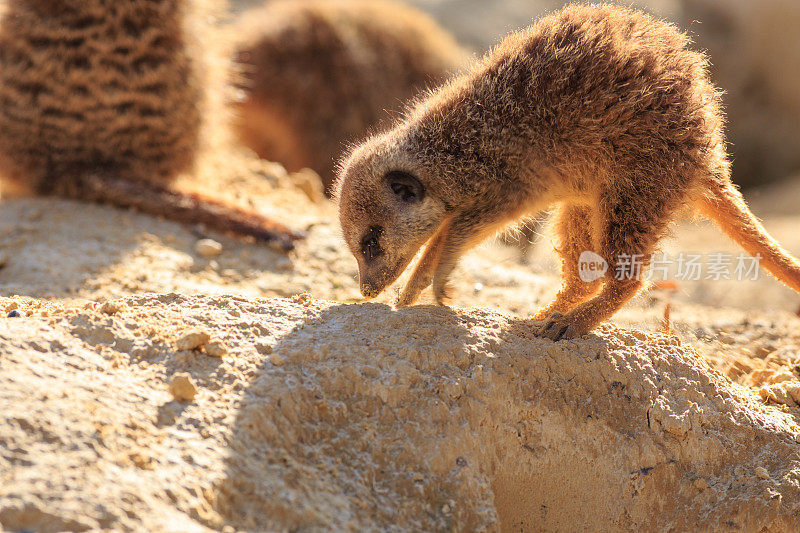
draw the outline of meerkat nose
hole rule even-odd
[[[362,294],[366,298],[373,298],[378,295],[380,291],[375,290],[371,285],[364,283],[360,284],[360,290]]]

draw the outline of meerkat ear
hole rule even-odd
[[[417,178],[410,174],[402,171],[392,171],[386,174],[386,179],[394,194],[401,200],[406,203],[415,203],[423,200],[425,193],[425,189],[423,185]]]

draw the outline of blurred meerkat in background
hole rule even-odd
[[[17,187],[38,194],[110,203],[186,223],[200,223],[217,230],[255,237],[287,251],[299,235],[254,212],[239,209],[207,197],[170,190],[169,185],[179,174],[192,172],[200,147],[200,131],[206,103],[203,48],[188,27],[214,12],[201,0],[57,0],[9,0],[0,27],[0,174]]]
[[[233,28],[237,35],[236,60],[240,66],[241,86],[244,92],[235,123],[241,140],[261,157],[282,163],[291,173],[308,166],[319,173],[326,188],[332,183],[338,158],[348,144],[365,137],[368,131],[378,128],[403,109],[405,102],[427,88],[437,85],[468,62],[469,54],[427,15],[413,8],[395,2],[352,0],[333,1],[315,0],[284,0],[271,3],[243,14]]]

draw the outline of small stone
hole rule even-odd
[[[212,239],[200,239],[195,245],[194,249],[197,254],[207,259],[218,257],[222,252],[222,245],[218,242]]]
[[[255,347],[258,352],[262,354],[267,355],[271,354],[273,350],[270,341],[266,339],[260,339],[255,342]]]
[[[223,342],[218,340],[214,340],[205,345],[205,350],[208,355],[215,357],[221,358],[228,353],[228,348]]]
[[[1,269],[7,265],[8,259],[6,252],[0,251],[0,269]]]
[[[482,283],[475,283],[473,288],[473,292],[476,294],[480,293],[483,289],[484,287]]]
[[[110,301],[106,301],[100,308],[100,312],[110,315],[112,315],[118,312],[122,309],[124,304],[120,302]]]
[[[775,345],[771,343],[767,343],[758,347],[756,350],[754,356],[760,359],[764,359],[770,354],[776,350]]]
[[[702,491],[708,488],[708,485],[706,481],[702,478],[698,478],[694,480],[694,485],[698,490]]]
[[[198,390],[190,375],[186,373],[179,373],[174,375],[170,384],[169,390],[175,400],[182,402],[189,402],[193,400],[197,394]]]
[[[176,343],[177,350],[196,350],[210,341],[210,337],[207,333],[197,330],[184,334]]]
[[[8,318],[13,318],[20,317],[21,315],[19,311],[15,309],[8,313]]]
[[[295,303],[299,303],[307,307],[311,305],[312,301],[311,295],[307,292],[303,292],[292,297],[292,301]]]
[[[19,304],[17,302],[13,301],[6,307],[6,310],[10,312],[19,308]]]
[[[767,470],[763,467],[756,467],[755,472],[755,474],[758,478],[763,479],[768,479],[771,477],[770,476]]]

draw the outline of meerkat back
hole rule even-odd
[[[242,141],[262,157],[282,162],[290,171],[310,166],[320,174],[326,187],[332,182],[337,160],[348,143],[358,140],[402,109],[406,101],[425,89],[437,85],[467,62],[468,54],[428,16],[410,7],[383,1],[314,1],[274,2],[255,12],[244,14],[236,27],[241,43],[237,48],[237,60],[241,65],[242,83],[245,95],[239,110],[238,128]]]

